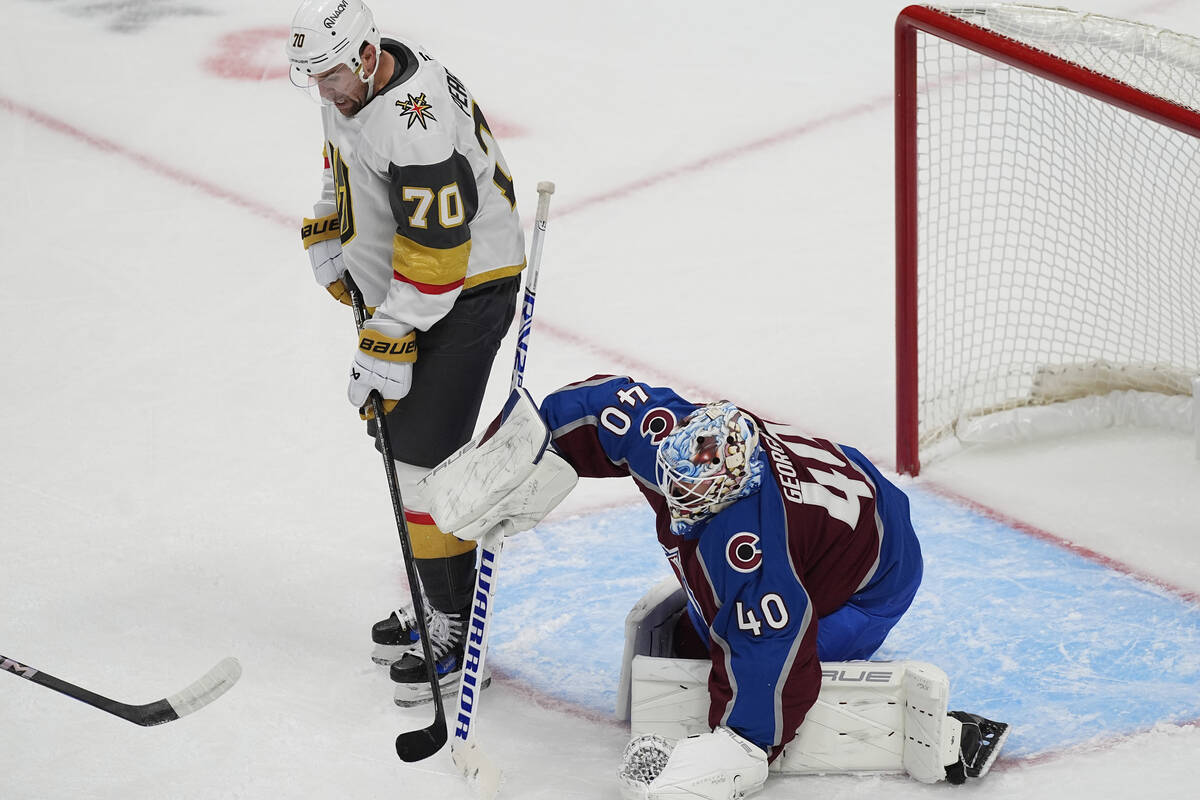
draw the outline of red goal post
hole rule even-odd
[[[1012,409],[1124,391],[1190,395],[1200,359],[1200,39],[1108,17],[1026,5],[996,4],[959,9],[908,6],[898,16],[895,33],[897,470],[916,475],[924,452],[957,435],[965,422]]]

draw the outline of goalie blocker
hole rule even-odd
[[[433,469],[420,482],[429,498],[429,512],[440,528],[463,540],[480,540],[495,529],[506,535],[531,529],[562,501],[578,482],[578,477],[569,464],[549,448],[550,432],[538,412],[536,404],[523,387],[513,389],[497,421],[479,438],[470,442]]]
[[[982,777],[990,769],[1008,734],[1008,725],[963,712],[948,712],[949,681],[944,671],[926,662],[908,660],[889,662],[823,662],[821,693],[792,740],[770,766],[771,773],[794,774],[856,773],[907,773],[918,781],[962,783],[967,777]],[[708,732],[709,697],[707,687],[710,661],[672,657],[675,625],[686,601],[677,580],[668,577],[650,590],[631,610],[626,621],[626,642],[616,708],[619,717],[629,720],[634,740],[627,749],[620,777],[627,797],[657,797],[652,781],[640,791],[636,784],[646,782],[646,761],[665,760],[652,754],[668,743]]]

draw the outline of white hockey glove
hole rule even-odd
[[[626,747],[619,773],[622,795],[629,800],[737,800],[759,791],[768,777],[767,754],[761,749],[726,727],[719,727],[712,732],[690,736],[679,741],[665,758],[666,741],[655,735],[639,736]]]
[[[348,305],[351,303],[347,289],[342,279],[345,269],[343,264],[340,234],[340,223],[335,203],[323,200],[314,206],[315,219],[304,218],[301,232],[303,244],[309,256],[316,282],[325,289],[336,299]]]
[[[472,441],[438,465],[422,480],[429,502],[429,512],[440,529],[465,540],[478,540],[493,530],[507,535],[532,528],[565,498],[578,482],[578,476],[568,463],[548,448],[550,433],[535,404],[523,388],[512,391],[501,415],[502,422],[492,436]]]
[[[413,364],[418,356],[414,327],[401,322],[372,319],[365,323],[360,333],[358,350],[351,368],[347,395],[350,402],[361,409],[367,405],[370,392],[377,389],[383,399],[385,412],[389,413],[411,388]],[[364,419],[373,417],[373,409],[365,409]]]

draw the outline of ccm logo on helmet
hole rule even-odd
[[[759,536],[749,532],[741,532],[732,536],[727,544],[726,553],[727,561],[734,570],[744,573],[749,573],[758,569],[762,561],[762,551],[758,546]]]
[[[342,0],[329,16],[325,18],[324,23],[326,29],[333,28],[337,20],[348,7],[348,0]]]

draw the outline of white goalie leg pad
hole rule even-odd
[[[821,663],[822,685],[818,699],[809,710],[795,737],[772,765],[775,770],[791,774],[859,773],[894,773],[903,771],[904,723],[904,680],[909,669],[917,666],[916,662],[855,662],[825,662]]]
[[[961,724],[946,714],[948,680],[942,671],[929,663],[913,661],[881,662],[822,662],[822,691],[794,737],[771,765],[771,771],[786,774],[905,773],[925,783],[945,779],[945,765],[957,761]],[[673,740],[707,730],[709,661],[634,655],[630,670],[630,719],[632,736],[656,735]]]
[[[427,507],[425,486],[422,479],[430,473],[430,468],[412,465],[401,461],[394,461],[398,484],[407,510],[425,511]]]
[[[793,739],[771,765],[771,771],[789,774],[861,773],[908,773],[921,782],[945,780],[945,766],[958,760],[962,723],[947,715],[949,680],[943,671],[930,663],[906,660],[890,662],[822,662],[822,690]],[[616,709],[618,716],[630,720],[632,737],[658,736],[670,742],[708,731],[710,660],[671,658],[674,621],[685,611],[685,596],[675,577],[666,578],[648,591],[633,607],[626,618],[626,641]]]
[[[961,722],[948,716],[949,680],[943,671],[929,664],[920,664],[907,671],[905,677],[905,731],[903,762],[905,769],[914,779],[926,783],[933,783],[946,779],[945,765],[957,763],[960,746]]]
[[[633,777],[633,770],[629,758],[636,741],[626,748],[626,760],[621,769],[622,790],[625,797],[641,800],[739,800],[760,790],[768,775],[767,755],[764,751],[728,728],[718,726],[716,730],[687,737],[679,741],[671,751],[662,769],[648,784]]]
[[[674,575],[663,579],[644,594],[628,613],[625,622],[625,643],[615,709],[618,719],[629,720],[630,716],[633,659],[637,655],[670,658],[673,653],[673,638],[674,626],[685,605],[684,591]],[[686,735],[697,731],[689,731],[673,738]]]
[[[502,413],[502,422],[491,438],[473,440],[433,469],[420,483],[428,499],[429,512],[440,529],[464,539],[478,539],[498,525],[504,525],[505,534],[529,529],[542,519],[570,492],[579,478],[566,462],[548,449],[550,434],[532,399],[523,388],[512,391]]]

